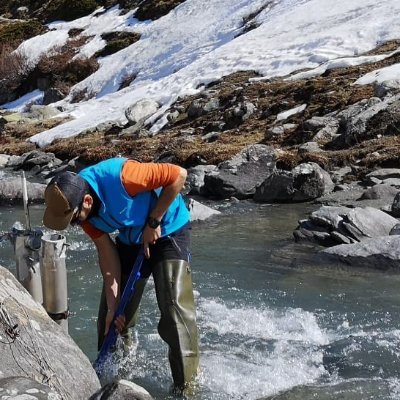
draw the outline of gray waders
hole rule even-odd
[[[190,266],[185,260],[164,260],[153,267],[153,275],[157,300],[161,315],[158,327],[158,331],[161,337],[169,346],[169,360],[175,387],[182,389],[196,376],[199,363],[198,336]],[[139,305],[147,279],[141,279],[137,283],[133,299],[128,306],[125,314],[127,322],[127,329],[135,325],[138,317]],[[98,340],[99,349],[104,338],[104,325],[107,308],[103,289],[100,306],[98,322]],[[126,281],[123,276],[123,286]]]

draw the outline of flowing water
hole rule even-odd
[[[193,275],[198,312],[198,322],[200,334],[201,368],[198,387],[193,399],[198,400],[257,399],[272,398],[289,400],[300,399],[400,399],[400,305],[399,276],[358,269],[341,268],[315,264],[312,258],[315,248],[294,243],[291,234],[299,219],[314,209],[309,205],[260,206],[245,202],[223,210],[223,215],[193,226]],[[101,280],[94,247],[79,228],[71,228],[66,233],[69,245],[67,258],[70,316],[69,329],[72,337],[92,361],[96,358],[96,316]],[[125,360],[120,375],[142,385],[157,399],[175,398],[170,394],[171,377],[167,360],[167,348],[157,334],[158,313],[153,284],[150,280],[143,299],[140,320],[136,331],[138,343],[137,349]],[[1,220],[0,231],[6,231],[18,220],[23,222],[23,209],[14,208],[0,208]],[[0,264],[14,270],[13,252],[10,243],[1,242]],[[31,206],[30,212],[33,225],[39,226],[43,210],[42,206]]]

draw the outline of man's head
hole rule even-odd
[[[50,229],[61,230],[65,229],[71,221],[80,213],[85,195],[89,194],[89,187],[86,181],[80,176],[72,172],[68,171],[59,174],[52,179],[46,188],[45,193],[45,199],[46,207],[43,219],[44,225]]]

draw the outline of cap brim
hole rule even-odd
[[[43,218],[43,224],[47,227],[54,230],[63,230],[67,228],[67,227],[70,223],[73,217],[74,210],[69,211],[69,212],[61,216],[59,215],[54,215],[47,207],[46,209]]]

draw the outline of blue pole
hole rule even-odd
[[[138,254],[135,262],[124,290],[119,303],[113,319],[98,355],[94,363],[94,368],[98,376],[101,377],[104,370],[104,365],[112,349],[116,343],[118,335],[115,325],[115,318],[123,314],[128,303],[131,300],[134,293],[136,283],[140,277],[140,271],[144,258],[144,252],[142,247]]]

